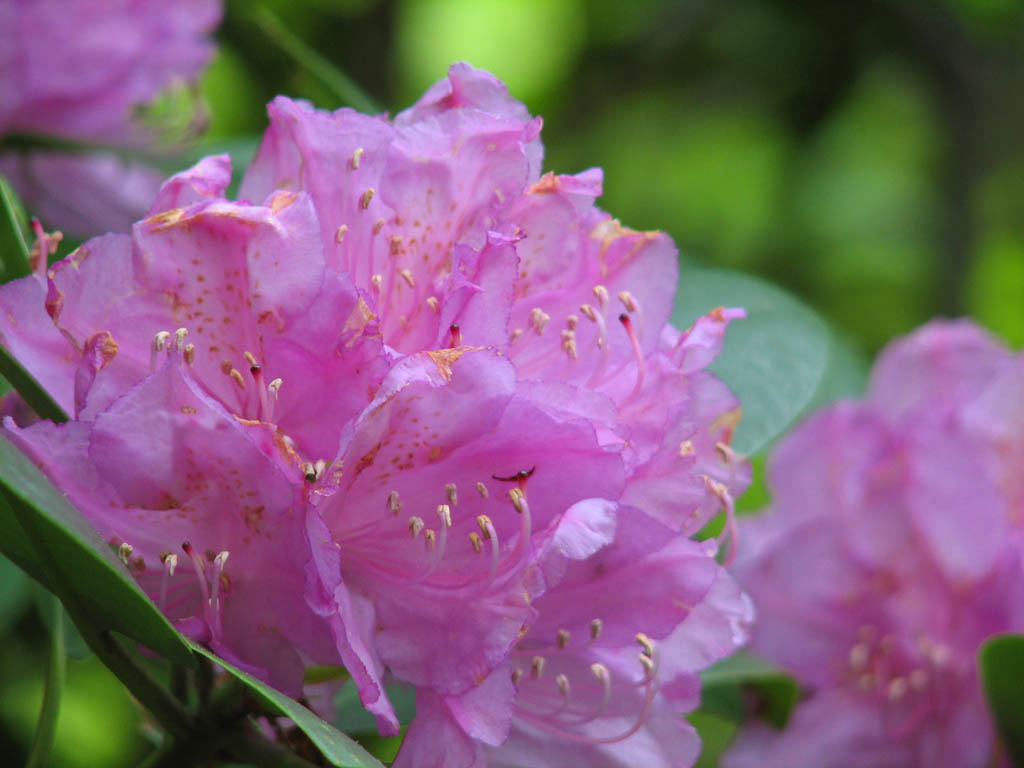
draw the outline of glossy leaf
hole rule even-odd
[[[989,639],[982,647],[979,653],[979,661],[981,680],[996,727],[1003,746],[1013,765],[1024,765],[1024,665],[1024,635],[1001,635]]]
[[[686,328],[698,317],[720,306],[744,307],[748,318],[730,325],[722,353],[711,367],[733,390],[742,403],[743,416],[732,444],[740,453],[753,454],[783,432],[811,402],[826,374],[830,351],[830,334],[825,324],[813,311],[781,289],[746,274],[718,270],[684,269],[680,280],[673,319],[678,328]]]
[[[60,569],[96,627],[118,631],[173,661],[191,667],[195,661],[185,641],[138,586],[125,567],[84,518],[49,481],[32,462],[5,438],[0,438],[0,550],[41,582],[48,584],[42,565],[37,559],[32,542],[18,516],[30,516],[33,522],[31,534],[43,537],[46,551],[52,553],[53,561],[49,566]]]
[[[359,744],[318,717],[308,709],[289,697],[220,658],[210,651],[195,643],[189,643],[194,650],[212,661],[243,683],[268,709],[292,720],[320,750],[330,763],[341,768],[383,768],[381,763],[374,758]]]

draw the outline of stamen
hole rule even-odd
[[[735,556],[738,542],[738,530],[735,515],[735,509],[733,500],[728,490],[725,486],[706,475],[701,475],[707,488],[719,501],[722,505],[726,515],[726,524],[717,540],[720,547],[728,537],[730,544],[729,551],[723,563],[726,567],[731,564]]]
[[[260,368],[258,361],[252,353],[248,351],[244,351],[244,356],[249,364],[251,368]]]
[[[568,646],[571,636],[569,631],[561,628],[557,633],[557,638],[556,643],[559,649],[564,649]]]
[[[374,195],[374,188],[371,187],[366,190],[362,196],[361,201],[361,206],[363,210],[367,210]]]
[[[314,464],[310,462],[306,462],[302,464],[302,469],[305,480],[309,483],[314,483],[317,479],[317,473]]]
[[[314,467],[315,471],[317,480],[322,479],[325,472],[327,465],[324,459],[319,459],[315,462]]]
[[[514,344],[522,335],[524,331],[520,328],[516,328],[510,333],[509,344]]]
[[[434,550],[436,543],[436,532],[432,529],[429,528],[424,531],[424,536],[425,544],[428,550]]]
[[[409,518],[408,528],[412,539],[415,539],[425,527],[424,521],[419,516],[413,516]]]
[[[636,381],[633,389],[627,400],[628,403],[641,389],[643,385],[645,370],[645,363],[639,341],[635,332],[629,315],[625,314],[621,314],[618,318],[625,329],[630,341],[633,350],[637,368],[637,372]]]
[[[849,655],[849,666],[855,671],[859,670],[867,666],[870,658],[870,649],[864,644],[859,643],[851,647]]]
[[[402,504],[399,498],[399,493],[393,489],[388,495],[387,504],[387,508],[396,516],[401,512]]]
[[[386,223],[384,218],[379,218],[374,224],[372,231],[373,236],[377,236],[381,231]]]
[[[443,504],[437,506],[437,514],[446,529],[452,527],[452,519],[449,505]]]
[[[468,538],[469,538],[475,553],[480,554],[482,550],[481,545],[481,540],[479,534],[474,531],[468,534]]]
[[[609,300],[609,292],[605,286],[599,284],[594,286],[593,291],[594,296],[596,297],[602,310],[606,310]]]
[[[477,516],[476,521],[481,531],[482,538],[485,540],[491,540],[491,532],[493,529],[493,524],[491,520],[487,515],[482,514]]]
[[[590,636],[592,641],[597,641],[601,635],[603,627],[602,619],[596,618],[590,622]]]
[[[539,307],[534,307],[530,313],[530,324],[538,336],[544,332],[546,326],[550,319],[550,316]]]
[[[177,566],[178,560],[177,555],[168,552],[160,555],[160,559],[164,567],[161,582],[158,607],[161,611],[165,611],[169,578],[173,576]]]
[[[531,678],[535,680],[539,679],[542,675],[546,659],[542,656],[534,656],[531,660]]]
[[[476,482],[476,489],[481,497],[486,500],[489,496],[489,492],[486,486],[483,482]]]
[[[188,333],[187,328],[181,327],[174,332],[175,342],[175,349],[178,351],[182,351],[185,343],[184,340]]]
[[[439,314],[440,308],[439,300],[433,296],[429,296],[426,300],[427,304],[435,315]]]
[[[566,325],[568,330],[572,331],[577,328],[579,319],[577,315],[573,314],[569,314],[566,319]]]
[[[246,384],[242,375],[236,368],[231,368],[229,375],[238,387],[242,390],[246,390]]]
[[[154,337],[151,349],[151,363],[150,370],[152,374],[156,369],[157,355],[164,351],[172,334],[166,331],[159,331]]]
[[[625,290],[618,293],[618,297],[625,307],[627,312],[636,312],[638,307],[633,297],[630,292]]]
[[[217,554],[214,558],[214,575],[210,605],[213,613],[214,627],[211,629],[215,637],[222,634],[222,622],[219,597],[221,584],[226,562],[230,553],[225,550]]]
[[[400,254],[402,245],[404,238],[400,235],[393,235],[390,240],[390,252],[392,256],[396,256]]]
[[[411,289],[415,287],[415,281],[414,277],[412,273],[409,269],[402,269],[397,272]]]
[[[654,654],[654,645],[650,638],[645,633],[641,632],[635,635],[635,639],[643,647],[643,655],[649,658],[652,658]]]
[[[270,382],[267,387],[268,391],[275,402],[278,400],[279,392],[284,380],[280,378],[276,378]]]
[[[686,440],[681,443],[679,449],[679,456],[684,458],[695,454],[696,452],[695,446],[691,440]]]
[[[360,147],[353,152],[351,159],[351,168],[356,171],[359,168],[361,159],[364,153],[364,149]]]
[[[190,542],[185,541],[182,545],[182,549],[192,562],[199,583],[202,596],[202,603],[204,606],[209,604],[209,600],[210,596],[205,576],[203,563],[199,555],[194,550]]]
[[[517,667],[513,669],[512,674],[512,680],[513,684],[517,685],[522,677],[523,673],[522,669]]]
[[[130,565],[130,558],[133,551],[133,547],[125,541],[119,545],[118,554],[119,558],[123,564],[127,567]]]
[[[567,700],[569,699],[571,690],[569,681],[567,677],[563,672],[555,677],[555,682],[562,696]]]
[[[589,304],[584,304],[580,306],[580,310],[587,318],[593,322],[597,322],[597,315],[593,306]]]
[[[575,340],[575,332],[567,329],[562,331],[562,348],[567,354],[570,360],[574,360],[578,359],[577,350]]]
[[[371,285],[374,291],[378,294],[382,292],[382,281],[383,279],[381,274],[375,273],[371,278]]]
[[[335,238],[337,243],[340,244],[344,241],[346,235],[349,228],[347,224],[342,224],[337,228]]]
[[[507,492],[516,510],[519,514],[523,514],[524,502],[524,496],[522,492],[519,488],[514,488]]]
[[[903,697],[907,692],[909,687],[907,679],[902,677],[896,677],[891,680],[888,685],[887,694],[890,701],[897,701]]]
[[[186,365],[193,365],[195,361],[195,344],[189,343],[185,345],[183,352],[183,358]]]

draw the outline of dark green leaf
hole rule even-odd
[[[341,768],[382,768],[382,764],[374,758],[359,744],[318,717],[308,709],[294,700],[225,661],[196,643],[190,643],[195,651],[211,660],[245,684],[250,690],[266,707],[282,716],[290,718],[310,739],[320,750],[330,763]]]
[[[30,272],[29,259],[30,249],[26,215],[7,179],[0,175],[0,261],[3,267],[3,283],[27,274]]]
[[[44,768],[48,763],[55,736],[65,675],[64,612],[63,607],[58,599],[50,595],[48,608],[52,618],[51,625],[50,652],[47,664],[44,693],[35,735],[26,768]]]
[[[784,431],[811,401],[825,375],[829,358],[829,333],[824,323],[813,311],[781,289],[749,275],[719,270],[690,269],[682,272],[673,319],[678,328],[686,328],[698,317],[720,306],[744,307],[748,318],[730,326],[722,353],[711,367],[733,390],[742,403],[743,415],[732,445],[741,453],[753,454]]]
[[[0,636],[5,632],[9,625],[18,619],[24,611],[30,600],[29,581],[23,572],[6,557],[0,554]]]
[[[1013,765],[1024,765],[1024,635],[1001,635],[992,638],[982,645],[979,655],[979,662],[981,678],[990,709],[996,724],[998,734]]]
[[[31,536],[40,536],[54,561],[48,564],[62,573],[93,623],[100,628],[116,630],[179,664],[194,666],[195,660],[184,640],[137,585],[125,567],[82,516],[25,455],[4,438],[0,440],[0,550],[44,584],[48,584],[42,565],[37,559]],[[32,519],[32,531],[28,531],[19,520]]]

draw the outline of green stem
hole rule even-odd
[[[53,612],[53,624],[51,630],[51,638],[50,653],[47,665],[46,683],[37,728],[26,768],[42,768],[47,765],[55,736],[65,675],[64,618],[64,610],[59,600],[51,594],[51,608]]]
[[[367,114],[378,114],[382,111],[372,98],[364,92],[357,83],[341,71],[333,64],[295,35],[265,6],[256,6],[251,17],[268,38],[297,63],[318,79],[343,103]]]

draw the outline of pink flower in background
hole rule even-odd
[[[382,682],[390,677],[416,685],[419,711],[398,761],[403,765],[515,764],[581,752],[595,765],[689,766],[700,746],[680,714],[696,706],[700,670],[742,645],[751,616],[748,602],[715,559],[718,544],[688,539],[723,511],[732,533],[732,498],[749,482],[749,466],[728,447],[740,404],[707,370],[738,310],[716,308],[683,333],[669,325],[678,267],[675,247],[666,235],[629,230],[595,207],[602,175],[540,176],[540,126],[493,76],[456,64],[448,77],[393,121],[342,110],[329,114],[281,97],[270,104],[271,125],[242,185],[243,203],[222,199],[231,171],[226,157],[211,157],[165,182],[149,214],[129,234],[96,238],[53,268],[0,288],[2,341],[75,419],[67,426],[5,424],[9,437],[29,453],[123,554],[150,595],[185,631],[288,691],[298,689],[303,662],[343,663],[383,734],[399,727]]]
[[[775,500],[769,513],[744,525],[745,552],[735,571],[759,610],[750,650],[789,669],[812,695],[796,709],[783,734],[758,725],[745,730],[725,765],[800,768],[867,768],[947,765],[968,768],[992,764],[993,732],[978,684],[975,658],[980,643],[993,633],[1024,630],[1023,577],[1020,549],[1020,417],[1023,412],[1022,362],[969,322],[935,322],[885,349],[876,365],[866,400],[835,405],[811,418],[778,446],[769,471]]]
[[[159,138],[140,112],[163,92],[192,86],[214,50],[210,35],[221,19],[220,0],[191,0],[165,5],[129,0],[1,0],[0,25],[6,40],[0,54],[0,135],[31,134],[86,143],[143,149]],[[0,154],[0,172],[7,176],[36,213],[52,226],[83,234],[125,230],[144,213],[162,181],[158,172],[146,166],[101,153],[75,154],[39,150],[11,151]]]

